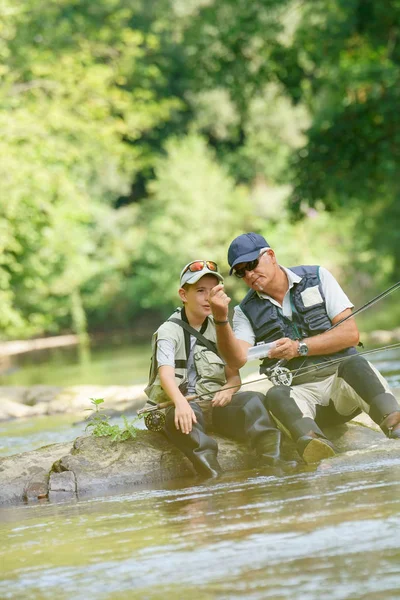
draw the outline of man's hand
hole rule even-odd
[[[232,397],[234,390],[226,390],[222,388],[222,389],[217,392],[211,402],[211,403],[213,407],[217,407],[217,406],[221,407],[225,406],[231,402]]]
[[[299,342],[295,340],[288,338],[282,338],[276,341],[276,346],[268,352],[268,357],[272,359],[281,359],[290,360],[295,357],[298,357],[298,348]]]
[[[197,423],[196,416],[188,401],[184,397],[183,400],[175,403],[175,418],[174,420],[176,429],[179,430],[180,429],[184,434],[188,434],[192,431],[192,427],[193,423]]]
[[[223,284],[220,284],[211,289],[210,293],[209,300],[210,305],[214,319],[219,321],[223,321],[228,319],[228,308],[231,298],[226,295]]]

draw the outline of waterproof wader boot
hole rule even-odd
[[[339,365],[338,372],[338,376],[348,383],[356,392],[370,407],[369,415],[375,423],[379,425],[386,436],[395,439],[400,439],[400,406],[394,396],[390,393],[386,391],[382,383],[367,361],[362,356],[353,356]]]
[[[386,416],[380,424],[382,430],[388,438],[395,439],[400,439],[400,411],[396,411],[391,413]]]
[[[174,421],[175,411],[174,407],[170,407],[166,412],[166,420],[164,428],[164,432],[169,441],[181,450],[189,459],[199,475],[206,477],[216,477],[221,474],[222,470],[217,458],[218,448],[216,441],[205,433],[205,427],[203,414],[199,406],[192,401],[190,404],[197,418],[197,423],[193,423],[192,430],[189,434],[184,434],[179,430],[176,429]]]
[[[257,392],[249,391],[234,394],[230,403],[226,406],[213,408],[213,424],[215,431],[238,440],[247,442],[255,451],[260,463],[286,471],[293,470],[297,465],[297,461],[287,461],[281,458],[281,434],[272,421],[263,403],[265,396]]]
[[[281,385],[272,387],[266,394],[266,401],[268,409],[280,428],[287,432],[296,443],[297,450],[305,463],[309,464],[318,462],[326,458],[330,458],[336,454],[333,444],[329,441],[313,419],[304,416],[290,395],[290,387]]]

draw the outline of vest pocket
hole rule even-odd
[[[324,307],[323,306],[319,307],[314,307],[308,311],[304,314],[304,319],[310,331],[325,331],[331,327],[331,323]]]
[[[221,386],[225,381],[225,364],[219,356],[208,350],[202,349],[196,351],[194,355],[194,362],[197,374],[199,378],[221,382]]]

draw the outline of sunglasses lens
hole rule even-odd
[[[195,261],[188,266],[188,270],[191,272],[198,272],[202,270],[206,267],[210,270],[213,271],[218,271],[218,268],[216,263],[212,261]]]
[[[206,265],[209,270],[214,271],[218,271],[218,267],[216,263],[212,261],[206,261]]]
[[[244,278],[246,274],[246,270],[248,272],[252,271],[257,267],[259,262],[259,258],[256,259],[245,264],[245,266],[241,268],[234,271],[235,276],[239,278]]]
[[[188,268],[190,272],[198,272],[202,270],[203,270],[205,264],[204,261],[197,261],[192,263],[191,263]]]
[[[239,269],[234,271],[235,276],[239,278],[243,278],[245,275],[245,270],[243,269]]]

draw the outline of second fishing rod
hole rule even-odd
[[[284,366],[288,361],[282,359],[262,377],[240,384],[243,386],[261,382],[268,378],[276,385],[282,384],[287,385],[291,385],[293,377],[310,373],[326,368],[326,366],[336,364],[348,359],[347,356],[317,364],[301,367],[292,372],[288,368]],[[354,317],[395,291],[400,287],[400,281],[381,293],[327,330],[327,332],[337,327],[349,319]],[[270,350],[274,343],[263,343],[263,342],[249,349],[248,360],[259,360],[267,357]],[[137,414],[142,415],[163,409],[173,405],[173,401],[169,401],[152,406],[140,409]],[[373,350],[357,353],[363,355],[396,348],[400,347],[400,343]],[[196,400],[206,398],[211,400],[213,395],[210,391],[204,394],[187,397],[188,401]],[[238,386],[233,386],[223,389],[232,389]]]

